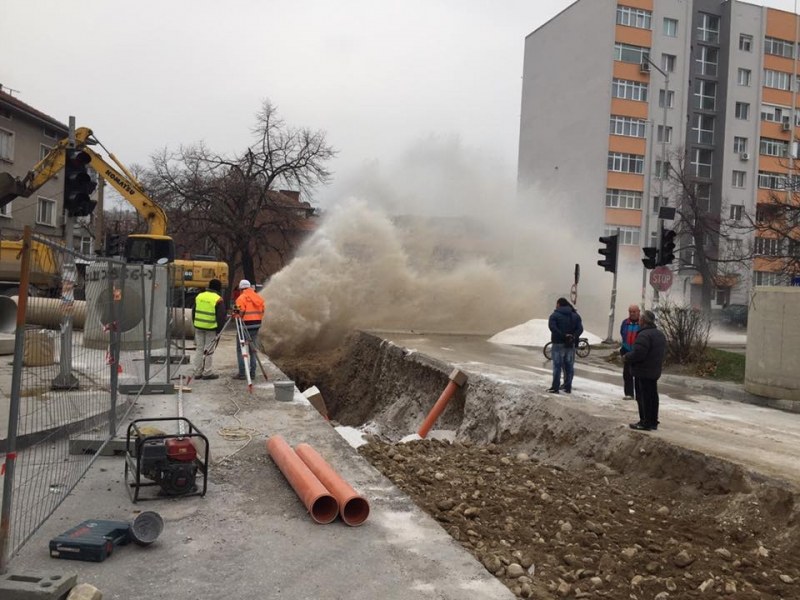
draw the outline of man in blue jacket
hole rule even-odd
[[[568,301],[564,297],[557,299],[556,308],[549,318],[548,324],[551,332],[551,353],[553,365],[553,376],[551,388],[546,391],[550,393],[558,394],[562,368],[565,372],[565,381],[562,389],[569,394],[571,390],[574,373],[575,347],[583,330],[581,317]]]
[[[631,351],[637,335],[640,329],[640,310],[639,306],[635,304],[630,304],[628,311],[628,318],[623,320],[620,328],[621,342],[620,355],[624,357],[627,353]],[[624,400],[634,400],[634,379],[631,370],[631,363],[625,362],[623,358]]]

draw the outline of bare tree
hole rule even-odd
[[[240,154],[226,156],[213,152],[202,143],[173,152],[163,150],[152,157],[153,168],[143,179],[155,198],[170,215],[171,233],[186,247],[201,247],[227,261],[232,272],[241,268],[246,278],[256,281],[258,269],[271,254],[283,261],[301,222],[314,211],[308,203],[302,203],[281,193],[279,189],[290,189],[308,193],[317,185],[327,183],[331,174],[325,165],[336,153],[326,142],[324,132],[289,127],[278,115],[276,107],[266,100],[256,116],[256,123],[253,129],[254,143]]]
[[[732,241],[739,239],[735,234],[740,228],[736,222],[724,217],[726,206],[724,200],[719,201],[719,208],[714,207],[710,184],[697,177],[693,168],[689,163],[685,151],[681,150],[673,154],[668,174],[670,186],[676,197],[676,218],[674,222],[674,229],[677,235],[679,251],[676,255],[679,271],[694,271],[701,276],[701,310],[706,315],[710,314],[715,287],[725,287],[749,268],[753,253]]]

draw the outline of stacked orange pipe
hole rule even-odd
[[[339,511],[339,505],[337,501],[303,461],[280,435],[276,435],[269,438],[266,443],[266,448],[272,459],[284,475],[314,520],[319,523],[324,524],[332,522],[336,517]]]
[[[368,501],[354,490],[322,457],[316,450],[306,443],[301,443],[294,448],[299,457],[337,500],[340,508],[340,516],[345,523],[350,526],[357,526],[362,524],[368,517],[370,510]]]

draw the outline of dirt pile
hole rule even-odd
[[[642,600],[711,597],[746,599],[800,599],[800,543],[795,492],[780,482],[755,477],[738,466],[681,448],[653,436],[638,435],[578,409],[542,400],[530,387],[472,376],[465,392],[458,394],[437,425],[457,431],[457,442],[422,441],[405,444],[392,443],[415,428],[447,381],[449,367],[368,334],[354,334],[338,351],[277,360],[278,366],[303,387],[318,385],[333,418],[346,425],[374,424],[378,434],[360,452],[397,485],[520,598],[602,598]]]

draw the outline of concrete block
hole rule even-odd
[[[67,597],[67,600],[102,600],[103,596],[101,592],[95,587],[86,583],[81,583],[72,589]]]
[[[327,409],[322,394],[316,386],[312,386],[312,387],[304,391],[303,395],[317,410],[325,419],[329,419]]]
[[[467,375],[463,372],[456,368],[450,373],[449,379],[456,383],[460,387],[466,383],[467,379]]]
[[[28,367],[45,366],[55,364],[55,340],[52,332],[45,330],[27,330],[25,334],[23,365]]]
[[[0,597],[4,600],[61,600],[77,582],[77,573],[44,573],[40,572],[18,573],[11,572],[0,576]]]

